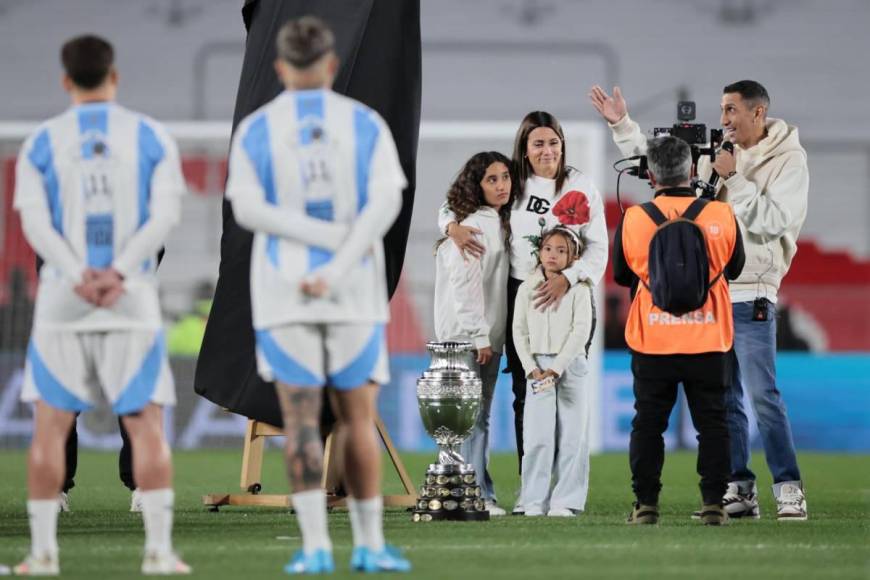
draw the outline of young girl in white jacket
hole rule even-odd
[[[584,510],[588,487],[589,461],[589,411],[587,393],[587,355],[595,324],[592,287],[586,282],[575,283],[554,309],[539,310],[534,308],[535,289],[573,264],[582,251],[582,243],[578,235],[569,229],[558,226],[542,233],[539,247],[538,268],[520,285],[516,298],[513,323],[514,343],[528,381],[524,410],[523,433],[525,449],[521,476],[522,482],[521,501],[527,516],[571,517]]]
[[[464,259],[455,244],[444,237],[436,246],[435,329],[439,341],[466,341],[474,344],[483,390],[480,411],[472,434],[463,444],[459,453],[474,466],[484,501],[491,515],[504,515],[505,511],[497,506],[494,486],[487,468],[489,453],[489,423],[490,409],[506,332],[507,302],[505,290],[509,268],[509,259],[505,249],[510,235],[510,207],[517,194],[518,182],[512,178],[511,161],[498,152],[483,152],[475,155],[467,162],[448,191],[446,205],[456,216],[457,222],[481,230],[480,242],[488,249],[481,257]]]

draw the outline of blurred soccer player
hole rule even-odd
[[[231,150],[227,194],[239,224],[255,232],[251,258],[251,293],[259,375],[266,381],[275,381],[285,427],[287,469],[304,544],[284,569],[290,574],[333,572],[332,546],[327,528],[325,491],[321,487],[323,453],[319,425],[323,387],[329,386],[340,429],[345,430],[346,483],[354,543],[351,568],[366,572],[410,570],[410,564],[393,548],[385,545],[382,528],[382,500],[380,494],[380,453],[374,429],[378,384],[389,381],[384,326],[389,316],[382,239],[400,210],[402,190],[406,184],[391,133],[378,114],[360,103],[330,90],[338,68],[333,32],[319,19],[309,16],[288,22],[278,33],[275,68],[287,90],[245,119],[237,129]]]
[[[56,533],[58,497],[64,478],[64,445],[76,413],[91,408],[99,399],[101,390],[123,422],[132,441],[134,478],[141,490],[146,541],[143,574],[188,574],[191,569],[174,554],[171,543],[173,504],[171,457],[162,429],[162,405],[175,403],[174,385],[166,355],[155,273],[157,252],[180,215],[180,200],[185,188],[176,145],[157,122],[114,103],[118,80],[111,44],[95,36],[80,36],[62,46],[63,86],[71,98],[72,108],[40,125],[22,148],[16,167],[15,208],[20,212],[25,236],[46,265],[41,269],[33,330],[28,350],[22,399],[35,402],[35,424],[28,465],[28,507],[32,544],[30,555],[14,569],[17,575],[54,575],[60,573]]]

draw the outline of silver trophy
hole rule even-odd
[[[417,381],[418,406],[424,426],[439,447],[438,463],[430,464],[413,515],[414,521],[451,520],[489,520],[489,514],[485,509],[473,466],[465,461],[457,449],[473,430],[481,403],[482,383],[474,369],[474,348],[472,344],[461,342],[430,343],[426,344],[431,356],[430,366]]]

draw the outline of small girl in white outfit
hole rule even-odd
[[[574,284],[555,307],[539,310],[533,304],[535,288],[572,265],[582,252],[582,242],[576,232],[558,226],[542,234],[538,259],[539,267],[521,284],[516,297],[513,330],[515,346],[528,380],[525,403],[523,432],[525,453],[522,464],[522,488],[520,502],[525,508],[525,516],[538,516],[571,517],[584,510],[588,488],[589,462],[589,409],[587,393],[587,355],[595,324],[592,287],[584,282]]]

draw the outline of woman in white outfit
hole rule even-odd
[[[526,377],[515,350],[511,333],[514,303],[519,286],[535,270],[539,238],[542,229],[561,225],[578,234],[585,247],[582,257],[558,275],[544,282],[535,289],[533,308],[545,311],[555,306],[574,285],[584,281],[594,286],[600,281],[605,271],[608,253],[608,240],[602,197],[589,177],[578,170],[566,165],[564,133],[557,119],[547,112],[536,111],[528,114],[523,120],[516,135],[513,159],[523,192],[511,205],[510,273],[507,285],[508,312],[506,346],[507,362],[512,376],[514,419],[520,473],[522,469],[523,445],[523,419],[526,394]],[[439,215],[439,226],[466,255],[479,256],[487,251],[480,242],[481,231],[458,223],[450,209],[443,205]],[[516,504],[513,513],[523,513],[522,504]]]
[[[486,506],[491,515],[504,515],[505,511],[497,505],[493,483],[487,468],[489,456],[489,416],[506,330],[507,306],[505,289],[509,268],[506,248],[510,235],[510,203],[517,195],[517,182],[511,174],[511,161],[498,152],[480,152],[469,159],[448,191],[446,205],[459,223],[480,231],[480,241],[487,250],[483,255],[466,259],[452,241],[443,237],[436,245],[435,329],[438,341],[467,341],[473,344],[477,353],[476,360],[483,385],[481,408],[472,434],[463,444],[459,452],[474,466]]]

